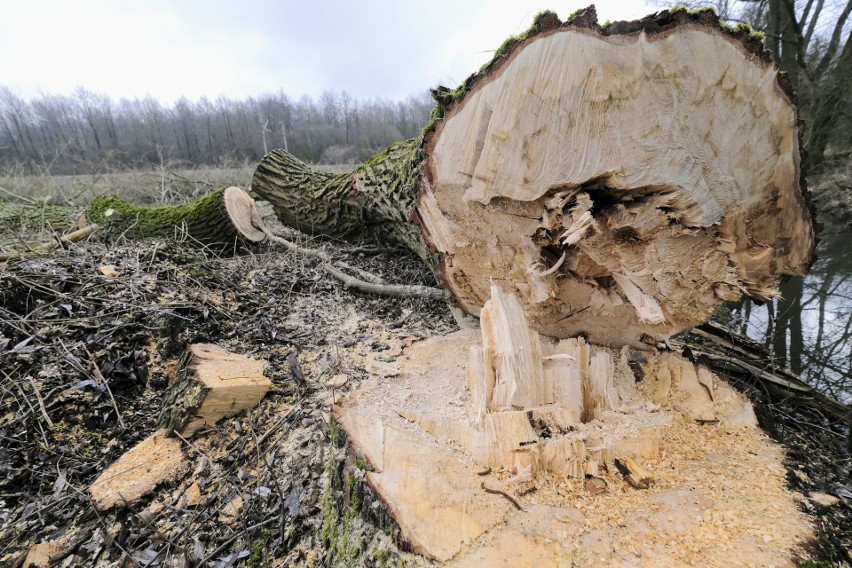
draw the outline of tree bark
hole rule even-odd
[[[592,8],[563,23],[552,12],[539,15],[530,30],[499,47],[493,60],[454,91],[436,89],[437,106],[432,121],[418,138],[397,144],[346,175],[317,173],[283,151],[274,151],[262,160],[251,183],[254,191],[272,203],[282,221],[308,232],[354,238],[372,237],[409,247],[428,263],[456,303],[467,312],[478,316],[494,282],[518,298],[536,330],[553,337],[585,336],[594,343],[616,345],[661,340],[705,321],[724,300],[735,300],[743,293],[761,302],[773,298],[782,275],[804,273],[812,260],[815,230],[801,170],[800,129],[790,83],[764,55],[761,40],[746,28],[729,29],[711,12],[668,11],[640,20],[601,27]]]
[[[183,239],[205,246],[216,248],[231,247],[238,243],[258,243],[266,238],[264,233],[253,225],[258,219],[253,200],[242,190],[236,187],[217,190],[195,201],[180,205],[155,208],[137,207],[116,196],[106,196],[95,199],[86,210],[86,219],[102,227],[102,231],[114,236],[123,235],[135,238],[154,237]]]

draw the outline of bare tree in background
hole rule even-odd
[[[361,161],[392,143],[416,135],[428,120],[433,102],[426,91],[400,102],[378,99],[360,101],[345,92],[324,92],[317,102],[306,96],[295,102],[283,92],[264,94],[244,100],[202,98],[197,103],[181,97],[173,106],[164,105],[152,97],[114,102],[108,97],[80,88],[71,96],[45,94],[27,101],[6,87],[0,86],[0,166],[39,171],[45,163],[51,163],[54,173],[87,173],[112,166],[133,167],[157,167],[162,159],[187,165],[214,165],[258,160],[272,148],[285,147],[299,157],[310,162],[325,160],[344,162]]]

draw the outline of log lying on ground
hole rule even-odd
[[[804,273],[812,260],[815,230],[801,171],[801,134],[791,86],[765,56],[760,39],[745,28],[729,29],[711,12],[666,11],[639,21],[599,26],[592,7],[564,24],[552,13],[540,14],[529,32],[504,44],[489,64],[454,91],[438,90],[434,120],[419,138],[396,144],[347,175],[315,173],[284,151],[273,151],[260,162],[252,181],[253,190],[272,203],[282,221],[308,232],[355,237],[373,236],[411,248],[429,263],[461,308],[478,316],[493,281],[519,297],[536,330],[560,338],[582,334],[594,343],[620,345],[665,338],[706,320],[722,302],[744,294],[761,301],[772,297],[781,276]]]
[[[44,203],[29,204],[13,203],[0,201],[0,252],[4,249],[21,249],[26,244],[38,245],[32,242],[33,233],[40,236],[47,231],[51,236],[82,227],[78,222],[83,211],[79,208],[70,206],[52,205]]]
[[[153,208],[133,206],[117,196],[106,196],[95,199],[86,210],[86,219],[101,226],[101,230],[114,236],[123,235],[134,238],[155,237],[180,239],[215,248],[232,247],[236,244],[250,244],[262,242],[266,237],[255,225],[260,219],[252,199],[244,190],[234,186],[217,190],[201,198],[186,204]]]

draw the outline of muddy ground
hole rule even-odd
[[[390,344],[407,343],[456,329],[444,302],[374,297],[345,290],[316,264],[280,247],[261,247],[211,254],[178,242],[90,240],[44,255],[14,260],[0,269],[0,565],[22,566],[28,553],[41,555],[56,566],[168,566],[417,565],[419,560],[398,550],[388,535],[393,527],[374,528],[360,521],[344,484],[329,482],[340,473],[341,443],[329,419],[329,404],[366,376],[366,355],[380,359]],[[273,389],[255,410],[225,421],[194,438],[186,448],[192,471],[176,483],[163,486],[139,503],[102,513],[93,508],[86,488],[102,470],[154,431],[171,371],[185,346],[197,342],[213,342],[233,351],[264,360]],[[812,562],[852,563],[852,487],[845,427],[792,399],[769,396],[757,381],[736,383],[757,403],[762,424],[789,449],[789,484],[802,495],[802,507],[814,515],[820,540],[807,545]],[[416,258],[404,252],[316,240],[311,243],[393,283],[434,284],[428,271]],[[836,505],[821,508],[805,496],[810,491],[828,492],[840,498]]]

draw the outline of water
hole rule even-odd
[[[753,339],[763,342],[772,352],[777,363],[782,364],[801,374],[804,380],[821,391],[845,403],[852,403],[852,231],[835,229],[822,232],[817,249],[817,260],[804,278],[793,278],[781,286],[782,298],[762,306],[746,301],[732,309],[734,325]]]

